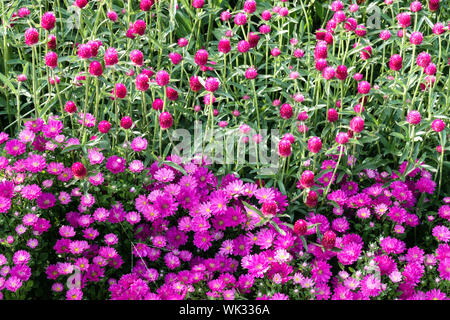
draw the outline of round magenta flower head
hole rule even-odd
[[[212,94],[214,93],[209,93],[205,95],[203,100],[205,105],[207,105],[214,104],[216,99],[214,95]]]
[[[295,141],[295,139],[294,135],[291,134],[291,133],[288,133],[284,134],[282,138],[284,141],[284,139],[288,140],[292,145]]]
[[[131,127],[133,124],[132,120],[129,116],[125,116],[121,119],[121,123],[120,124],[123,129],[127,129],[131,128]]]
[[[359,8],[358,4],[353,4],[349,6],[349,11],[352,12],[356,12],[360,9]]]
[[[341,2],[343,1],[336,0],[331,3],[331,10],[335,12],[340,11],[338,10],[343,10],[344,6],[345,5]]]
[[[41,27],[48,31],[52,30],[55,26],[56,19],[54,14],[51,12],[47,12],[43,14],[41,18]]]
[[[104,59],[105,61],[105,65],[108,66],[114,65],[118,63],[118,54],[116,49],[111,47],[105,51]]]
[[[52,68],[56,68],[57,66],[58,57],[56,53],[52,51],[49,51],[45,56],[45,63],[48,67]]]
[[[22,82],[26,81],[27,80],[27,76],[24,74],[19,74],[17,77],[17,81]]]
[[[337,11],[336,11],[333,16],[334,20],[338,22],[339,23],[344,22],[346,19],[347,18],[345,12],[341,10]]]
[[[283,17],[287,16],[289,13],[289,12],[288,8],[285,7],[281,7],[279,10],[278,14]]]
[[[303,112],[300,112],[297,118],[298,120],[303,122],[307,120],[308,119],[308,115],[306,111],[301,111]]]
[[[276,202],[272,201],[267,201],[263,203],[262,208],[261,210],[264,216],[274,216],[276,213],[278,206]]]
[[[421,83],[421,87],[420,85],[421,89],[423,84],[424,85],[424,89],[421,90],[423,90],[429,86],[431,86],[432,87],[436,81],[436,77],[434,76],[426,76],[425,79],[425,84]]]
[[[326,43],[322,41],[319,41],[315,48],[314,55],[314,56],[316,60],[321,59],[326,59],[327,57],[327,52],[328,48]]]
[[[249,67],[246,71],[245,73],[245,77],[248,79],[255,79],[258,75],[257,71],[254,67]]]
[[[154,0],[141,0],[140,3],[140,7],[142,11],[150,11],[151,8],[154,3]]]
[[[141,36],[144,35],[146,28],[146,22],[143,20],[138,20],[134,22],[133,27],[133,33],[137,34]]]
[[[170,80],[170,76],[168,72],[164,70],[161,70],[157,72],[155,76],[156,81],[159,86],[164,86],[168,84]]]
[[[31,46],[39,42],[39,33],[36,29],[32,28],[28,28],[25,32],[25,41],[26,45]]]
[[[190,86],[192,91],[196,92],[200,91],[203,87],[199,80],[197,76],[192,76],[190,79]]]
[[[362,81],[358,83],[358,92],[361,94],[368,94],[370,92],[371,88],[370,84],[366,81]]]
[[[176,101],[178,98],[178,93],[175,89],[168,86],[166,88],[166,92],[167,98],[171,101]]]
[[[48,40],[47,45],[48,49],[52,50],[56,49],[56,36],[52,34],[51,33],[48,37]]]
[[[163,108],[164,103],[162,99],[157,98],[157,99],[154,100],[152,104],[152,108],[155,110],[161,111]]]
[[[291,105],[286,103],[287,104],[283,104],[280,109],[280,114],[281,118],[286,119],[288,119],[292,117],[293,113],[293,109]]]
[[[313,186],[315,181],[315,177],[313,172],[309,170],[307,170],[302,173],[300,181],[301,185],[305,188],[309,188]]]
[[[327,60],[325,59],[318,59],[317,61],[316,59],[315,68],[319,71],[323,71],[327,66]]]
[[[250,48],[250,44],[245,40],[242,40],[238,42],[237,48],[239,52],[243,53],[248,52]]]
[[[130,54],[130,58],[133,63],[138,66],[142,66],[143,64],[143,53],[139,50],[132,50]]]
[[[323,237],[322,240],[322,244],[325,249],[329,250],[333,248],[334,248],[336,241],[336,235],[333,231],[329,230],[325,232]]]
[[[306,201],[305,200],[305,205],[309,207],[310,208],[312,208],[316,206],[318,202],[318,196],[317,192],[313,190],[309,190]]]
[[[353,18],[349,17],[351,18],[348,18],[344,25],[345,29],[348,31],[355,31],[357,26],[357,20]]]
[[[237,13],[234,19],[234,23],[237,25],[245,25],[247,22],[247,18],[246,14],[242,13]]]
[[[116,12],[111,10],[110,9],[107,13],[107,15],[108,19],[112,21],[112,22],[116,22],[118,18],[118,16]]]
[[[336,139],[335,139],[337,143],[343,145],[341,144],[346,144],[348,142],[349,138],[348,133],[344,132],[341,132],[337,134]]]
[[[346,66],[344,65],[339,65],[336,69],[336,78],[340,80],[346,80],[346,79],[348,76],[348,70]]]
[[[277,47],[273,48],[271,51],[271,55],[275,57],[279,56],[281,53],[280,49]]]
[[[399,71],[402,67],[402,58],[399,54],[396,54],[392,55],[389,61],[389,66],[391,70],[395,71]]]
[[[185,38],[179,38],[178,41],[178,45],[181,47],[186,47],[188,44],[188,40]]]
[[[303,57],[305,53],[304,50],[300,49],[295,49],[293,53],[294,57],[298,58],[302,58]]]
[[[193,7],[197,9],[203,8],[205,1],[203,0],[193,0],[192,3]]]
[[[384,30],[380,32],[380,38],[385,41],[389,39],[391,36],[391,34],[389,30]]]
[[[436,132],[440,132],[444,130],[445,128],[445,124],[443,120],[439,119],[435,119],[432,123],[431,128]]]
[[[259,29],[260,33],[263,34],[269,34],[271,30],[269,25],[265,24],[263,25],[261,25]]]
[[[244,11],[249,14],[251,14],[255,12],[256,10],[256,2],[253,0],[246,0],[244,4]]]
[[[230,40],[226,38],[222,38],[219,42],[218,47],[218,51],[225,54],[229,52],[230,52],[231,48]]]
[[[249,41],[250,48],[254,48],[257,47],[258,43],[260,39],[259,35],[253,32],[250,32],[248,37],[248,41]]]
[[[411,24],[411,17],[409,13],[405,12],[403,13],[399,13],[396,17],[400,27],[402,28],[406,28],[410,26]]]
[[[214,77],[210,77],[205,80],[205,89],[210,92],[214,92],[218,90],[220,83],[218,79]]]
[[[420,45],[423,41],[423,36],[421,32],[413,32],[410,36],[410,43],[414,45]]]
[[[365,36],[367,32],[366,27],[363,25],[358,25],[355,30],[355,34],[356,34],[361,37]]]
[[[90,45],[88,44],[81,44],[78,48],[78,56],[82,59],[88,59],[92,57],[93,55],[92,53],[92,49]]]
[[[420,123],[421,121],[421,114],[417,110],[413,110],[409,112],[408,111],[407,118],[407,122],[411,124],[416,125]]]
[[[422,52],[418,54],[417,59],[417,65],[421,66],[421,67],[425,68],[430,64],[431,60],[431,56],[426,52]]]
[[[182,56],[178,53],[174,52],[170,53],[168,54],[170,55],[168,55],[171,61],[174,65],[178,65],[181,61],[182,60]]]
[[[268,10],[264,10],[261,14],[262,19],[266,21],[270,20],[272,15],[271,16],[271,12]]]
[[[65,105],[65,111],[71,114],[76,112],[77,111],[77,107],[75,103],[72,101],[67,101]]]
[[[361,117],[357,116],[350,121],[350,126],[351,130],[358,133],[362,131],[364,128],[364,121]]]
[[[161,128],[164,129],[168,129],[172,126],[173,122],[173,120],[172,115],[168,112],[162,112],[159,117],[159,123]]]
[[[370,58],[372,55],[372,48],[371,46],[367,46],[363,48],[360,52],[360,56],[362,60],[366,60]]]
[[[89,42],[88,40],[87,46],[88,44],[91,48],[92,57],[96,57],[97,56],[99,47],[102,45],[102,42],[98,40],[90,40]]]
[[[209,56],[207,51],[205,49],[201,49],[196,52],[194,60],[196,64],[201,66],[206,65]]]
[[[440,0],[429,0],[429,10],[433,12],[438,10],[439,8]]]
[[[21,7],[18,11],[18,16],[21,18],[28,16],[30,14],[30,10],[28,8],[24,7],[22,9]]]
[[[410,5],[410,10],[413,12],[420,12],[418,11],[422,10],[422,6],[420,1],[413,1]]]
[[[127,90],[126,86],[122,83],[117,83],[115,86],[115,96],[116,96],[121,99],[125,98],[125,97],[127,94]]]
[[[92,75],[97,77],[101,76],[103,72],[103,68],[100,62],[94,60],[94,61],[91,62],[89,66],[89,73]]]
[[[294,227],[294,233],[298,235],[298,236],[302,236],[306,234],[307,232],[307,223],[306,221],[302,219],[299,219],[295,222]]]
[[[324,68],[323,72],[323,76],[326,80],[330,80],[334,78],[335,76],[335,70],[332,66]]]
[[[278,150],[279,148],[279,155],[282,157],[288,157],[290,156],[292,152],[291,147],[291,142],[288,140],[281,140],[279,143]]]
[[[361,81],[363,78],[363,74],[359,73],[357,73],[353,76],[354,80],[358,81]]]
[[[139,91],[144,91],[148,90],[149,86],[149,78],[146,74],[142,73],[137,76],[135,81],[136,87]]]
[[[86,0],[75,0],[74,5],[80,8],[81,9],[82,9],[87,5],[88,1]]]
[[[87,170],[83,163],[79,162],[75,162],[71,167],[72,172],[75,177],[79,179],[83,179],[87,174]]]
[[[434,63],[430,63],[424,70],[427,75],[432,75],[436,74],[437,68],[435,64]]]
[[[316,153],[320,152],[320,151],[322,147],[322,142],[320,138],[315,136],[313,137],[311,137],[308,141],[308,150],[312,153]]]
[[[228,11],[223,11],[220,16],[220,17],[222,21],[226,21],[230,20],[232,16],[230,12],[227,10]]]
[[[111,124],[107,121],[105,120],[103,120],[99,122],[98,128],[101,133],[106,133],[104,134],[108,133],[111,128]]]
[[[445,26],[441,23],[439,22],[434,25],[432,30],[434,34],[439,35],[444,33],[445,31]]]
[[[337,121],[339,116],[337,110],[333,108],[331,108],[328,110],[327,119],[330,122],[335,122]]]

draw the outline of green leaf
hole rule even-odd
[[[242,201],[243,205],[252,211],[256,212],[262,219],[266,219],[266,218],[261,211],[257,209],[248,203],[244,201]]]
[[[286,234],[286,232],[279,227],[274,221],[270,220],[269,223],[273,226],[275,230],[283,236],[287,235]]]
[[[181,166],[173,162],[169,161],[163,161],[163,163],[181,172],[182,173],[184,174],[182,175],[187,175],[187,173],[185,169]]]
[[[2,82],[3,82],[10,88],[14,95],[17,95],[17,91],[16,89],[11,82],[6,76],[1,73],[0,74],[0,80],[2,80]]]

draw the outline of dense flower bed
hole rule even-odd
[[[2,214],[9,213],[3,247],[10,249],[0,255],[2,296],[17,298],[24,297],[31,291],[38,275],[44,272],[55,298],[64,297],[68,299],[99,298],[99,283],[108,283],[111,299],[154,299],[215,298],[232,299],[239,297],[254,299],[367,299],[371,297],[417,299],[444,299],[450,277],[450,231],[446,226],[450,218],[450,205],[444,204],[434,214],[420,210],[423,202],[434,195],[436,185],[428,171],[420,166],[408,174],[405,182],[395,173],[366,170],[360,174],[359,184],[344,175],[327,197],[329,209],[325,215],[312,212],[292,225],[286,222],[287,198],[276,189],[244,181],[232,174],[219,179],[208,169],[206,158],[183,164],[177,156],[170,156],[164,161],[154,161],[148,168],[140,159],[147,148],[147,139],[138,136],[114,153],[96,146],[101,139],[94,136],[86,158],[74,163],[67,148],[80,146],[78,139],[64,136],[62,122],[52,117],[47,123],[41,119],[27,122],[18,139],[9,139],[3,132],[1,143],[6,156],[0,157],[1,169],[6,178],[0,185],[0,207]],[[306,205],[314,208],[317,204],[317,193],[324,193],[333,182],[330,170],[337,165],[338,155],[332,155],[321,164],[320,178],[315,179],[313,171],[304,171],[297,187],[307,192]],[[417,238],[417,228],[432,234],[433,238]],[[422,249],[415,243],[425,243],[428,251]],[[397,173],[404,174],[405,162]],[[78,271],[79,278],[73,277],[74,271]],[[131,266],[124,261],[132,258]]]

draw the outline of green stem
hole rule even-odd
[[[338,167],[341,159],[344,147],[341,144],[340,149],[338,161],[336,164],[335,168],[334,168],[332,176],[330,182],[327,187],[322,199],[322,205],[323,203],[327,197],[329,190],[334,178]]]

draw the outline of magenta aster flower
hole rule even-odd
[[[35,184],[31,185],[26,185],[21,191],[21,196],[29,200],[33,200],[38,198],[39,197],[41,193],[41,189],[38,185]]]
[[[147,141],[145,138],[139,137],[135,137],[137,138],[134,138],[131,144],[131,148],[136,152],[139,152],[145,150],[147,147]]]
[[[26,149],[26,145],[20,141],[15,139],[10,139],[12,140],[7,141],[4,148],[8,154],[15,157],[24,153]]]
[[[162,182],[170,182],[174,180],[175,176],[172,170],[165,168],[161,168],[154,174],[154,178],[159,181]]]
[[[125,169],[126,164],[125,159],[115,155],[113,155],[107,159],[106,168],[108,170],[114,174],[117,174],[124,171]]]
[[[27,159],[26,158],[25,164],[27,171],[34,173],[40,172],[44,170],[47,166],[45,158],[40,155],[31,154]]]
[[[37,199],[36,202],[39,208],[43,209],[47,209],[52,207],[55,205],[56,201],[56,200],[55,196],[51,193],[41,193]]]

